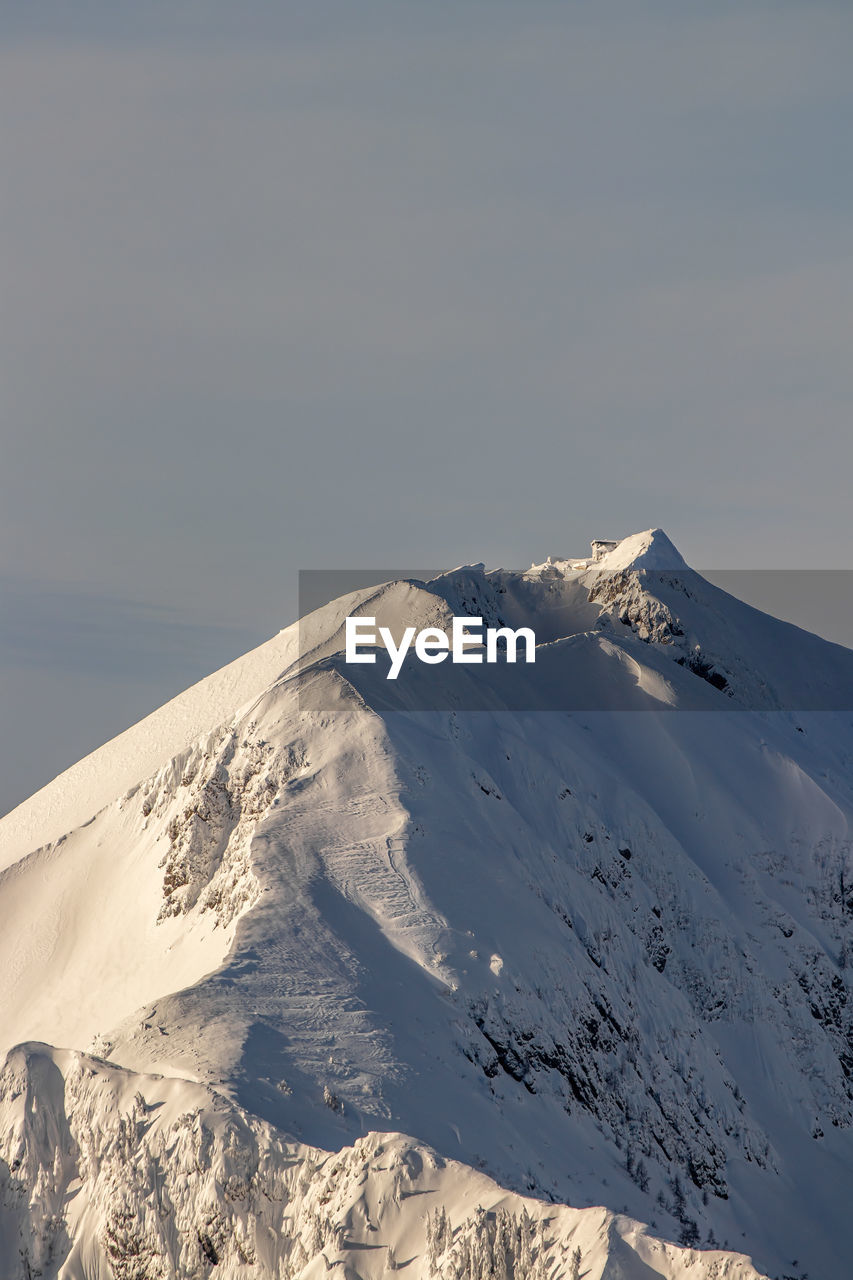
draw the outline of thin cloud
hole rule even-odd
[[[267,637],[242,628],[189,621],[176,610],[83,589],[5,578],[0,580],[0,668],[19,670],[48,670],[72,676],[95,674],[113,680],[131,679],[139,685],[150,679],[200,677],[208,673],[211,661],[221,665]]]

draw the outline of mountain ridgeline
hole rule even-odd
[[[0,821],[0,1036],[0,1276],[97,1279],[382,1277],[399,1270],[411,1280],[651,1280],[754,1280],[758,1277],[834,1280],[848,1269],[847,1219],[853,1176],[853,653],[745,605],[692,572],[660,529],[517,572],[468,565],[428,581],[390,581],[330,602],[112,740]],[[382,667],[345,662],[345,618],[370,617],[390,629],[448,627],[461,614],[536,633],[536,664],[406,666],[389,682]]]

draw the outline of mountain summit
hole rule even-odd
[[[684,1277],[829,1276],[843,1273],[853,1157],[853,1001],[851,997],[853,653],[745,606],[691,571],[660,529],[517,571],[465,566],[428,581],[389,581],[330,602],[101,747],[0,822],[3,1075],[0,1081],[0,1253],[3,1276],[244,1277],[384,1276],[399,1268],[412,1277]],[[536,631],[534,666],[412,667],[391,683],[380,667],[345,662],[345,618],[374,617],[378,626],[446,629],[455,615]]]
[[[663,530],[658,527],[617,540],[598,540],[592,542],[593,561],[603,570],[616,571],[629,569],[640,570],[686,571],[688,566]]]

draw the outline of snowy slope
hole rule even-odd
[[[380,625],[390,625],[397,635],[411,590],[405,583],[352,593],[284,629],[274,638],[195,685],[64,772],[0,820],[0,868],[85,823],[119,795],[152,774],[242,710],[247,710],[280,676],[302,658],[305,662],[343,647],[343,625],[346,615],[376,611]],[[447,612],[434,600],[436,621],[442,621]]]
[[[692,574],[660,530],[626,540],[600,561],[550,560],[522,574],[470,565],[426,584],[397,582],[332,603],[108,744],[0,822],[0,962],[10,978],[0,991],[0,1048],[34,1040],[97,1053],[98,1060],[36,1048],[10,1057],[4,1094],[12,1133],[25,1095],[54,1117],[30,1166],[6,1173],[4,1239],[26,1240],[23,1203],[51,1180],[56,1231],[52,1265],[67,1275],[110,1275],[102,1254],[106,1199],[131,1196],[127,1213],[156,1220],[152,1175],[131,1194],[115,1170],[99,1192],[98,1173],[43,1172],[83,1111],[77,1077],[91,1070],[102,1126],[115,1126],[126,1090],[170,1090],[186,1110],[219,1106],[232,1116],[242,1161],[260,1139],[276,1145],[275,1167],[308,1168],[318,1151],[377,1149],[391,1131],[400,1162],[442,1170],[439,1199],[458,1228],[487,1194],[519,1215],[518,1193],[582,1207],[590,1276],[752,1276],[745,1264],[712,1251],[719,1245],[751,1254],[763,1274],[843,1275],[853,1160],[853,1004],[850,1000],[853,654],[749,608]],[[392,683],[382,666],[350,668],[343,661],[343,618],[357,611],[393,627],[446,625],[454,612],[537,629],[536,667],[409,667]],[[212,1266],[190,1224],[230,1210],[222,1178],[191,1190],[179,1236],[144,1228],[168,1274],[203,1274]],[[409,1274],[429,1276],[419,1183],[405,1224],[382,1235],[384,1252],[412,1250]],[[326,1274],[308,1252],[258,1256],[251,1274]],[[144,1160],[169,1168],[165,1101],[162,1131],[137,1116]],[[566,1224],[550,1275],[571,1275],[572,1211],[551,1209]],[[386,1274],[362,1239],[354,1240],[346,1274]],[[283,1231],[256,1206],[242,1209],[240,1232]],[[654,1235],[703,1248],[694,1258],[653,1244]],[[440,1275],[465,1274],[461,1237]],[[627,1217],[651,1224],[639,1237]],[[62,1208],[73,1183],[76,1210]]]
[[[759,1280],[747,1258],[721,1253],[701,1254],[653,1240],[639,1224],[601,1208],[583,1210],[552,1206],[505,1192],[490,1179],[398,1134],[371,1134],[332,1154],[292,1143],[212,1091],[185,1082],[133,1074],[89,1056],[28,1043],[9,1055],[0,1074],[0,1156],[7,1171],[0,1220],[0,1265],[3,1275],[45,1275],[114,1276],[121,1280],[165,1280],[176,1275],[215,1275],[221,1280],[249,1280],[257,1275],[314,1278],[329,1272],[371,1280],[420,1264],[419,1274],[441,1280],[461,1273],[536,1278],[571,1275],[576,1254],[579,1275],[627,1280],[694,1280],[711,1275],[722,1280]]]

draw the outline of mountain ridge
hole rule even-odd
[[[841,1266],[853,1119],[853,1015],[847,964],[853,914],[851,725],[843,706],[853,654],[756,613],[676,564],[657,530],[585,562],[551,561],[520,574],[468,565],[427,583],[395,582],[336,600],[142,723],[120,747],[112,797],[66,836],[59,790],[43,792],[0,823],[2,904],[16,922],[3,945],[16,981],[0,1002],[5,1042],[61,1039],[135,1073],[193,1081],[311,1149],[336,1150],[386,1128],[489,1175],[511,1192],[620,1210],[692,1248],[727,1242],[778,1276]],[[536,700],[508,709],[500,688],[467,669],[446,675],[441,702],[426,710],[416,671],[391,694],[380,668],[346,669],[340,639],[347,611],[432,626],[472,610],[516,626],[523,617],[540,619],[537,670],[545,695],[586,679],[595,694],[584,708],[545,711]],[[601,1275],[645,1276],[634,1258],[619,1272],[618,1246],[596,1256]],[[797,695],[840,692],[840,710],[800,710]],[[128,757],[142,770],[168,739],[158,767],[127,783]],[[57,834],[15,858],[40,821]],[[719,1261],[707,1255],[695,1275],[711,1277]],[[100,980],[77,1005],[87,970]],[[475,679],[481,709],[464,709]],[[698,642],[705,670],[687,665]],[[88,792],[65,813],[92,807]],[[154,745],[138,749],[154,720]]]

